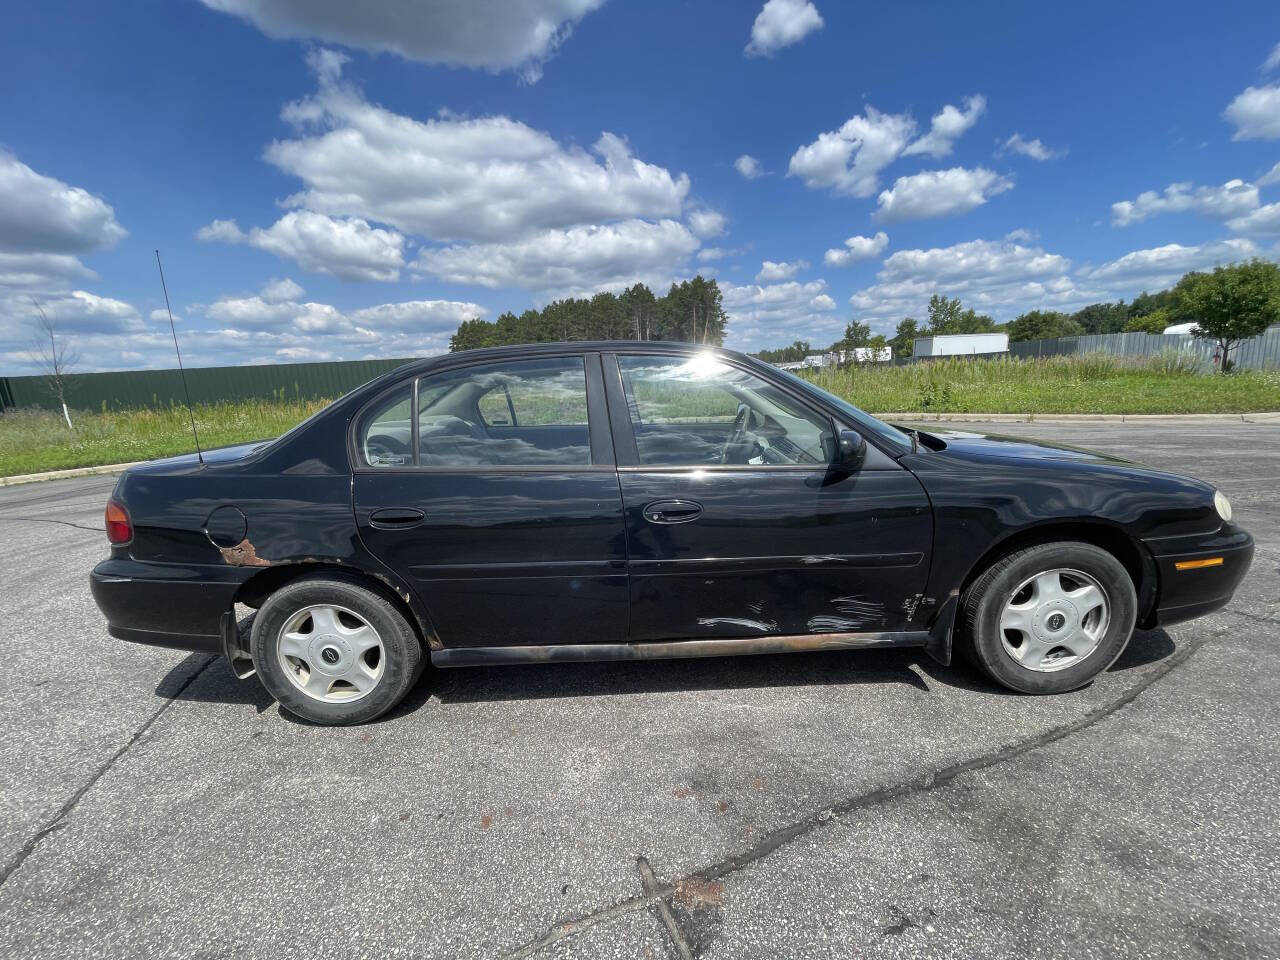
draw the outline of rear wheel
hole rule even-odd
[[[962,597],[960,632],[975,663],[995,681],[1011,689],[1028,693],[1058,693],[1082,687],[1116,660],[1131,636],[1136,618],[1136,591],[1127,570],[1113,555],[1089,543],[1066,541],[1038,545],[1015,551],[996,561],[971,584]]]
[[[254,619],[251,642],[254,665],[266,689],[290,712],[317,723],[339,725],[367,722],[390,710],[404,697],[420,673],[423,655],[416,634],[400,610],[383,596],[352,580],[330,576],[316,576],[293,581],[269,596]]]

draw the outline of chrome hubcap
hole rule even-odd
[[[1085,659],[1098,647],[1109,626],[1109,605],[1106,594],[1097,580],[1081,571],[1057,567],[1028,578],[1015,589],[1003,609],[999,623],[1002,645],[1009,656],[1026,668],[1040,672],[1051,672],[1067,668]]]
[[[322,604],[306,607],[294,613],[281,628],[277,641],[277,654],[280,666],[288,679],[301,691],[314,699],[324,702],[347,702],[359,699],[375,688],[383,675],[385,653],[379,634],[364,618],[345,607]]]

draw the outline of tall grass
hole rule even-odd
[[[1199,358],[1173,352],[1148,358],[1123,358],[1103,353],[1037,358],[943,358],[894,367],[867,364],[805,373],[813,382],[870,412],[1005,413],[1184,413],[1280,411],[1280,372],[1246,372],[1227,376],[1207,374]]]
[[[33,409],[6,411],[0,418],[0,476],[65,468],[151,459],[194,451],[187,408],[174,406],[160,409],[93,412],[73,411],[74,430],[68,430],[59,413]],[[280,399],[197,405],[194,410],[201,445],[207,448],[275,437],[324,406],[330,401]]]

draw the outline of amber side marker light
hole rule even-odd
[[[114,545],[121,545],[129,543],[132,538],[132,527],[130,518],[125,508],[117,502],[113,500],[108,502],[105,512],[105,529],[109,542]]]
[[[1181,571],[1199,569],[1210,567],[1222,566],[1225,560],[1222,556],[1208,558],[1176,562],[1175,569]]]

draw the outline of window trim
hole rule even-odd
[[[620,472],[654,472],[704,470],[719,472],[816,472],[830,470],[832,463],[796,464],[642,464],[640,460],[626,392],[618,358],[635,356],[654,357],[677,360],[690,355],[682,352],[649,351],[639,349],[601,354],[606,373],[604,378]],[[841,427],[839,422],[829,411],[814,405],[811,398],[798,393],[787,384],[778,382],[732,357],[716,354],[718,361],[752,376],[774,387],[817,419],[826,421],[834,437],[838,437]]]
[[[610,431],[599,352],[566,351],[542,354],[531,357],[478,358],[470,362],[446,365],[440,368],[416,372],[390,385],[365,402],[350,419],[347,435],[348,454],[353,475],[397,475],[423,473],[450,474],[544,474],[614,472],[617,466]],[[420,464],[418,404],[420,382],[435,375],[478,367],[554,359],[580,359],[583,365],[587,406],[589,446],[592,463],[559,465],[549,464],[517,465],[513,464],[431,465]],[[403,388],[407,383],[411,384],[411,431],[413,463],[395,466],[373,466],[363,460],[358,434],[366,412],[390,395]]]

